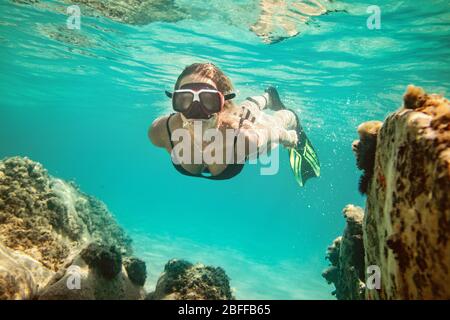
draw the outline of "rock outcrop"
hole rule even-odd
[[[336,290],[332,293],[340,300],[357,300],[364,299],[365,280],[364,261],[364,255],[363,240],[362,225],[364,214],[363,209],[352,205],[344,207],[343,214],[346,220],[346,227],[342,236],[335,239],[332,244],[328,248],[326,258],[330,261],[331,266],[323,272],[322,276],[326,279],[328,283],[334,283]]]
[[[119,226],[102,202],[81,192],[74,184],[50,176],[42,165],[27,158],[13,157],[0,161],[0,300],[10,299],[73,300],[112,300],[145,299],[146,294],[143,288],[147,277],[146,263],[132,255],[131,240]],[[193,265],[185,261],[171,260],[167,264],[154,293],[149,296],[153,299],[233,299],[229,284],[229,280],[223,269],[200,265]]]
[[[218,267],[205,266],[201,264],[192,264],[183,260],[171,260],[166,265],[163,273],[157,283],[155,291],[148,296],[147,299],[156,300],[230,300],[234,299],[229,283],[229,279],[225,272],[222,268]]]
[[[71,299],[77,297],[81,299],[135,299],[145,297],[142,287],[145,280],[145,266],[142,261],[132,257],[131,240],[118,225],[103,203],[81,192],[75,185],[50,176],[42,165],[26,158],[14,157],[0,161],[0,299],[27,299],[48,298]],[[66,281],[73,273],[75,269],[80,271],[78,275],[81,280],[81,289],[69,290]],[[114,286],[115,290],[105,291],[110,286]],[[133,274],[130,278],[127,269]]]
[[[360,179],[359,186],[359,190],[362,194],[366,194],[373,174],[378,133],[383,123],[380,121],[370,121],[362,124],[358,127],[359,140],[354,141],[352,145],[353,152],[355,153],[357,167],[364,172]]]
[[[109,247],[102,245],[92,244],[87,247],[76,257],[56,274],[47,285],[38,298],[42,300],[108,300],[139,300],[144,299],[146,294],[143,288],[143,284],[135,281],[129,276],[126,268],[122,261],[122,254],[114,247]]]
[[[366,251],[365,257],[366,265],[378,265],[381,269],[381,291],[367,291],[367,299],[450,299],[450,293],[450,219],[450,104],[448,100],[438,95],[427,95],[422,89],[410,86],[404,98],[404,107],[388,117],[379,132],[374,171],[367,195],[366,216],[364,223],[364,240]]]
[[[376,135],[376,148],[361,148],[362,141],[354,143],[357,159],[374,159],[359,167],[370,173],[364,181],[367,198],[363,226],[365,266],[378,266],[381,273],[380,289],[366,289],[365,295],[366,299],[450,299],[450,225],[450,102],[442,96],[434,94],[428,95],[420,88],[409,86],[404,98],[404,106],[389,116],[379,129],[373,122],[364,124],[360,129],[376,128],[372,133]],[[367,167],[372,162],[373,168]]]
[[[11,250],[0,243],[0,300],[12,299],[17,300],[27,299],[38,296],[40,292],[47,284],[51,279],[55,273],[42,265],[41,263],[27,255]]]
[[[131,257],[125,259],[124,264],[127,274],[130,280],[135,284],[143,287],[146,281],[147,275],[146,265],[145,262],[137,258]]]
[[[74,184],[49,176],[47,172],[42,165],[26,158],[15,157],[0,161],[0,240],[3,244],[11,249],[22,252],[41,262],[44,266],[54,271],[58,270],[71,253],[93,242],[100,242],[115,246],[124,254],[131,254],[131,240],[117,224],[103,203],[92,197],[81,192]]]

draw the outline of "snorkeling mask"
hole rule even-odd
[[[192,83],[182,86],[180,89],[176,90],[172,93],[167,91],[165,92],[168,97],[172,99],[172,105],[174,110],[181,113],[186,119],[203,120],[209,120],[213,115],[222,111],[224,106],[225,101],[233,99],[236,95],[233,93],[225,95],[209,84],[203,83]]]

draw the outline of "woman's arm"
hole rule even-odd
[[[267,149],[271,149],[280,144],[287,148],[296,146],[298,142],[298,136],[296,130],[287,130],[283,128],[277,127],[272,128],[252,125],[246,126],[245,122],[238,134],[238,140],[244,138],[245,144],[245,155],[250,156],[256,153],[262,153],[267,151]]]
[[[169,145],[167,127],[168,116],[163,116],[156,119],[149,128],[148,132],[148,136],[150,140],[155,146],[163,148],[169,150]]]
[[[226,124],[226,128],[231,128],[237,131],[237,135],[238,149],[236,154],[237,158],[243,159],[256,153],[263,154],[267,149],[272,149],[279,144],[283,145],[285,147],[293,147],[297,145],[298,141],[298,137],[295,130],[288,130],[278,125],[273,124],[268,124],[246,120],[242,120],[240,113],[242,108],[237,108],[221,115],[222,124]]]

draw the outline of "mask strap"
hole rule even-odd
[[[234,93],[229,93],[231,94],[224,95],[224,99],[225,101],[234,99],[236,96],[236,94]],[[168,98],[173,98],[173,93],[170,92],[166,90],[165,93]]]
[[[224,99],[225,101],[234,99],[236,96],[236,94],[234,93],[229,93],[231,94],[224,95]]]

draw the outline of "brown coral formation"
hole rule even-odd
[[[333,283],[336,289],[333,293],[338,300],[359,300],[364,298],[364,290],[365,286],[364,281],[365,277],[364,262],[364,256],[362,224],[364,215],[363,209],[352,205],[349,205],[344,208],[343,213],[346,223],[346,227],[342,236],[334,240],[332,245],[328,247],[327,254],[327,258],[332,265],[321,274],[326,279],[328,283]]]
[[[118,247],[124,253],[131,254],[131,241],[117,224],[103,203],[81,192],[74,185],[67,183],[62,180],[50,177],[42,165],[26,158],[15,157],[0,161],[0,242],[10,248],[27,254],[38,261],[51,270],[56,271],[66,260],[71,252],[91,242],[98,241],[109,243]]]
[[[141,300],[145,298],[145,292],[142,285],[132,280],[122,262],[122,255],[113,247],[108,247],[103,245],[91,244],[72,260],[53,277],[38,297],[41,300]]]
[[[88,300],[121,299],[144,299],[146,294],[143,288],[147,275],[145,262],[132,256],[131,241],[118,225],[103,203],[83,193],[74,185],[50,176],[41,164],[26,158],[14,157],[0,161],[0,300],[9,299],[39,299],[43,300],[66,299]],[[172,260],[166,266],[152,299],[232,299],[228,278],[222,269],[197,264],[193,265],[184,261]]]
[[[20,299],[34,298],[38,296],[43,288],[50,280],[53,276],[54,272],[46,268],[40,263],[27,255],[15,252],[4,246],[0,242],[0,300],[11,299],[19,300]]]
[[[218,267],[205,266],[201,264],[192,264],[183,260],[171,260],[166,264],[164,272],[158,280],[155,291],[148,296],[148,299],[157,300],[163,299],[164,300],[230,300],[234,299],[229,283],[229,279],[225,272],[222,268]]]
[[[373,171],[375,158],[375,154],[377,141],[377,136],[380,129],[383,123],[379,121],[370,121],[362,124],[358,127],[359,140],[354,141],[352,145],[353,152],[355,153],[357,164],[358,169],[362,170],[363,174],[360,179],[359,186],[359,191],[363,194],[367,193],[368,186],[371,179],[373,175]]]
[[[375,128],[374,133],[378,131],[375,148],[361,148],[361,143],[354,149],[357,155],[358,167],[371,173],[365,182],[367,197],[363,226],[365,266],[378,266],[381,273],[381,285],[379,289],[366,289],[365,295],[366,299],[450,299],[450,224],[450,102],[442,96],[434,94],[426,94],[422,88],[409,86],[404,97],[404,106],[389,116],[380,128],[372,122],[361,125],[358,133],[367,132],[368,128]],[[348,277],[341,274],[334,277]],[[348,294],[343,298],[351,298]]]
[[[147,274],[146,266],[145,262],[139,259],[134,257],[130,257],[130,258],[125,259],[124,264],[128,276],[133,283],[140,286],[144,286],[145,282],[146,282]]]
[[[36,299],[49,298],[71,299],[77,297],[85,299],[127,299],[144,298],[142,284],[129,279],[122,258],[131,259],[131,241],[117,224],[103,203],[81,192],[74,185],[48,175],[42,165],[26,158],[14,157],[0,161],[0,299]],[[65,281],[56,281],[70,277],[70,266],[84,267],[83,290],[69,290]],[[145,275],[134,272],[133,277],[141,282]],[[105,290],[113,285],[121,290]],[[141,265],[140,272],[146,272]],[[55,291],[55,282],[59,289]]]
[[[374,175],[369,187],[364,225],[364,240],[366,251],[366,265],[379,265],[382,272],[381,291],[367,291],[367,299],[450,299],[450,244],[449,240],[450,232],[450,104],[448,100],[436,94],[427,95],[421,88],[409,86],[404,101],[404,107],[388,117],[380,130],[375,160]]]

